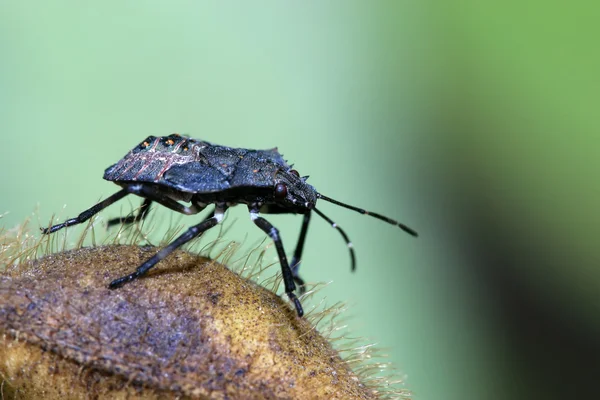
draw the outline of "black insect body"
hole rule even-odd
[[[315,207],[317,200],[321,199],[358,212],[369,215],[399,227],[413,236],[417,236],[416,232],[395,220],[334,200],[319,193],[287,163],[276,149],[266,150],[239,149],[216,145],[204,141],[173,135],[158,137],[150,136],[128,153],[125,157],[105,171],[104,178],[121,186],[121,190],[73,218],[62,223],[41,230],[45,235],[69,226],[84,222],[103,209],[130,194],[135,194],[145,199],[136,216],[113,219],[108,222],[109,226],[121,223],[132,223],[145,218],[153,201],[185,215],[197,214],[210,204],[215,204],[214,211],[200,223],[193,226],[141,265],[131,274],[112,281],[108,287],[116,288],[141,276],[176,249],[220,223],[228,207],[242,203],[248,206],[252,221],[274,241],[280,262],[285,289],[299,316],[303,315],[302,305],[294,293],[297,283],[302,293],[305,284],[298,272],[311,212],[317,213],[341,233],[349,248],[353,271],[355,267],[355,257],[352,244],[344,231],[335,223]],[[275,227],[259,214],[289,213],[305,215],[291,264],[288,263],[279,232]]]

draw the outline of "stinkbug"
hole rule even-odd
[[[284,160],[276,148],[268,150],[254,150],[221,146],[204,141],[173,134],[160,137],[150,136],[134,148],[118,162],[105,170],[104,178],[122,187],[119,191],[73,218],[48,228],[42,228],[43,234],[50,234],[65,227],[82,223],[103,209],[130,194],[135,194],[145,199],[136,215],[109,220],[109,226],[121,223],[128,224],[145,219],[153,201],[173,210],[188,215],[197,214],[210,204],[215,204],[214,210],[200,223],[193,226],[141,265],[132,273],[114,280],[108,286],[113,289],[142,276],[173,251],[221,222],[228,207],[242,203],[248,206],[252,221],[274,241],[280,264],[286,293],[295,306],[298,315],[303,316],[302,306],[294,292],[298,283],[302,294],[305,285],[298,272],[312,210],[339,231],[349,248],[351,259],[351,269],[355,271],[355,256],[352,244],[343,229],[315,207],[318,199],[371,216],[400,228],[413,236],[418,236],[414,230],[390,218],[335,200],[317,192],[314,187],[306,183],[307,176],[303,177]],[[270,214],[292,213],[304,216],[299,238],[293,256],[290,269],[278,229],[262,217],[259,213]],[[191,205],[182,205],[181,201]]]

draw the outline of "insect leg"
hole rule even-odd
[[[295,288],[296,289],[292,272],[287,261],[282,241],[280,237],[278,229],[265,219],[258,215],[258,209],[250,209],[251,220],[262,230],[269,235],[274,242],[279,258],[282,271],[282,275],[286,293],[295,306],[298,316],[302,317],[304,312],[301,304],[294,292]]]
[[[200,207],[195,203],[191,206],[185,206],[169,197],[163,193],[148,186],[141,184],[132,184],[125,189],[130,192],[151,201],[154,201],[174,211],[187,215],[193,215],[198,213],[206,207]]]
[[[86,221],[94,215],[129,194],[129,192],[125,189],[119,191],[97,204],[79,214],[76,218],[72,218],[60,224],[55,225],[48,228],[41,228],[42,234],[49,234],[68,226],[79,224]]]
[[[295,282],[298,286],[300,295],[304,294],[306,290],[304,280],[300,277],[298,272],[300,267],[301,259],[302,254],[306,236],[308,227],[310,221],[311,213],[307,212],[304,217],[299,237],[290,266],[291,266],[293,278]]]
[[[224,206],[216,209],[213,216],[190,228],[176,239],[153,256],[137,268],[136,271],[130,274],[114,280],[109,284],[109,289],[114,289],[142,276],[158,263],[178,248],[188,242],[197,237],[207,230],[215,226],[222,221],[225,209]]]
[[[145,219],[148,214],[152,200],[146,198],[140,207],[138,213],[134,216],[130,215],[125,217],[115,218],[108,221],[107,224],[108,227],[113,226],[119,224],[131,224]]]

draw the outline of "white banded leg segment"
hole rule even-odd
[[[225,209],[223,208],[217,207],[214,212],[214,214],[213,218],[215,218],[217,222],[217,224],[222,222],[224,218]]]
[[[269,222],[258,214],[258,209],[253,207],[254,208],[249,208],[252,221],[274,241],[275,246],[279,259],[282,272],[282,276],[286,293],[295,306],[298,316],[303,316],[303,309],[301,304],[294,292],[296,288],[293,275],[288,263],[281,238],[278,229],[276,228]]]
[[[206,231],[220,223],[223,219],[226,208],[217,206],[213,216],[190,228],[168,245],[162,249],[156,254],[141,265],[131,274],[122,277],[115,280],[110,283],[109,288],[113,289],[121,286],[126,283],[138,278],[146,273],[160,261],[166,257],[178,248],[195,238],[199,236]]]

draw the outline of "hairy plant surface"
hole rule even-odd
[[[145,277],[116,290],[107,289],[108,282],[127,273],[156,252],[157,248],[128,245],[110,245],[73,250],[45,256],[36,261],[9,267],[0,277],[0,372],[6,382],[3,388],[5,398],[18,391],[18,398],[149,398],[166,397],[213,398],[293,398],[364,399],[377,397],[377,390],[363,383],[350,367],[306,319],[297,317],[292,309],[275,294],[239,276],[217,262],[183,251],[178,251],[163,261]]]

